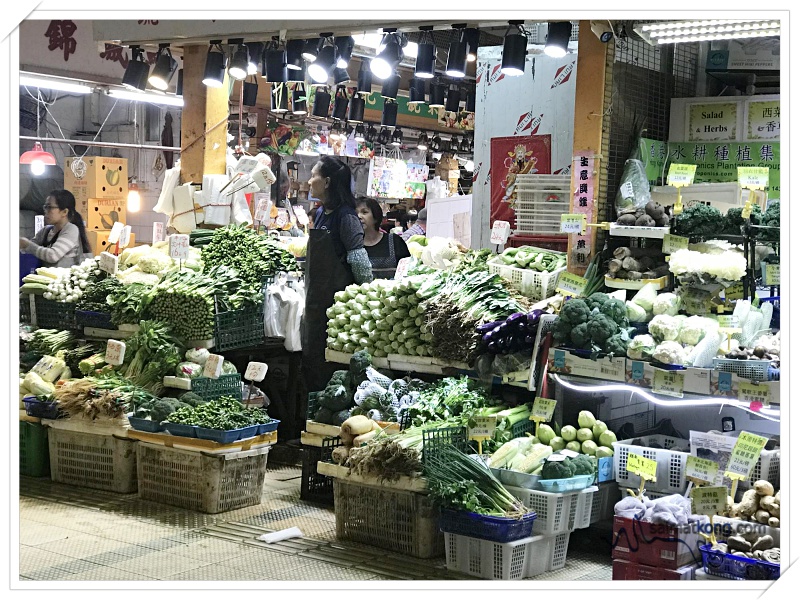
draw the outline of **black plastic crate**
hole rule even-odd
[[[205,377],[200,377],[191,379],[192,391],[197,394],[205,401],[213,400],[225,396],[231,396],[237,399],[241,399],[242,395],[241,380],[241,375],[238,373],[221,375],[216,379]]]
[[[323,447],[304,446],[302,452],[302,458],[301,500],[332,506],[334,501],[333,478],[317,473],[317,465],[318,461],[330,462],[333,449],[341,445],[341,439],[337,437],[330,437],[323,440]]]
[[[67,303],[48,300],[41,296],[37,295],[35,299],[36,319],[36,323],[37,327],[42,328],[64,330],[74,330],[78,329],[75,316],[76,303]]]
[[[262,345],[264,341],[264,327],[263,304],[257,306],[249,305],[242,309],[214,313],[214,328],[215,350],[221,351],[258,346]]]
[[[31,294],[20,294],[19,310],[20,322],[21,323],[31,324],[31,309],[30,302]]]
[[[111,313],[92,311],[75,310],[75,316],[76,324],[81,327],[89,327],[101,329],[111,330],[118,329],[113,323]]]

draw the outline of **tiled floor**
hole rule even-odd
[[[422,579],[433,580],[470,578],[445,569],[444,558],[419,560],[366,545],[336,540],[333,509],[300,501],[301,468],[293,466],[268,465],[261,504],[216,515],[211,515],[140,500],[136,494],[123,495],[54,483],[48,479],[20,478],[20,580],[97,581],[159,580],[172,581],[244,581],[275,580],[289,581]],[[566,568],[535,578],[550,580],[611,580],[610,549],[600,550],[589,529],[572,533]],[[257,539],[261,534],[297,526],[306,537],[269,545]]]

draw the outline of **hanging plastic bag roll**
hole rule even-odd
[[[178,185],[180,178],[180,169],[178,164],[175,167],[166,171],[159,198],[153,210],[155,212],[167,215],[171,217],[174,212],[173,197],[174,188]]]

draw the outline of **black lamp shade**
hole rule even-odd
[[[434,107],[444,107],[445,101],[446,86],[442,84],[438,83],[431,83],[430,88],[430,95],[429,106]]]
[[[381,94],[383,98],[396,99],[398,92],[401,78],[399,74],[395,73],[383,81]]]
[[[520,33],[506,35],[504,42],[501,66],[501,71],[505,74],[515,76],[523,74],[525,69],[525,59],[527,52],[527,37]]]
[[[314,62],[318,56],[320,40],[306,40],[302,53],[302,58],[307,62]]]
[[[241,43],[235,52],[229,68],[229,73],[234,79],[243,80],[247,75],[249,60],[248,48]]]
[[[372,73],[367,62],[363,61],[358,76],[358,81],[357,92],[360,94],[370,94],[372,91]]]
[[[365,139],[369,142],[373,142],[377,140],[378,132],[374,125],[375,124],[370,123],[365,134]]]
[[[183,69],[178,70],[178,78],[176,88],[176,95],[178,96],[182,96],[183,94]]]
[[[398,109],[398,104],[395,102],[385,101],[384,104],[382,115],[381,125],[387,127],[395,127],[396,125]]]
[[[329,114],[331,98],[331,94],[326,89],[317,87],[316,89],[312,113],[314,116],[327,118]]]
[[[206,62],[204,73],[203,83],[209,87],[221,87],[224,80],[227,63],[227,59],[226,55],[220,52],[209,51]]]
[[[334,84],[337,85],[350,81],[350,77],[348,72],[346,68],[340,68],[336,67],[334,71]]]
[[[306,92],[305,87],[302,83],[296,85],[292,92],[293,114],[305,114],[307,110]]]
[[[288,40],[286,46],[286,55],[287,69],[291,71],[294,70],[300,70],[304,68],[304,64],[302,56],[302,53],[307,43],[303,40]]]
[[[327,81],[334,69],[336,64],[336,47],[328,45],[324,47],[319,53],[316,60],[307,66],[307,71],[312,80],[318,83],[323,83]]]
[[[475,112],[476,100],[476,94],[472,93],[468,93],[466,99],[466,109],[465,107],[466,112],[473,113]]]
[[[256,106],[258,91],[258,86],[257,82],[243,82],[243,105],[252,107]]]
[[[467,43],[462,31],[455,34],[449,47],[448,58],[446,68],[446,75],[453,77],[460,78],[464,77],[466,73],[467,55]]]
[[[337,68],[346,69],[351,57],[355,42],[354,38],[350,35],[345,37],[338,37],[334,38],[334,43],[338,52]]]
[[[408,104],[425,103],[426,87],[426,83],[424,79],[412,78],[409,88],[409,97]]]
[[[344,87],[339,87],[336,92],[336,95],[334,101],[332,118],[340,120],[346,120],[347,116],[348,102],[348,98]]]
[[[391,136],[389,130],[383,127],[378,135],[377,140],[378,144],[386,145],[390,142]]]
[[[365,129],[363,123],[359,123],[355,128],[355,132],[354,139],[357,141],[365,141]]]
[[[426,79],[433,78],[435,73],[435,65],[436,49],[434,44],[430,43],[421,43],[418,46],[415,68],[415,77]]]
[[[149,73],[148,65],[140,60],[135,60],[131,59],[122,79],[122,85],[129,89],[145,90],[147,84]]]
[[[365,99],[357,94],[351,98],[350,102],[349,121],[359,123],[363,122],[365,106]]]
[[[571,34],[572,27],[570,22],[552,22],[548,24],[548,32],[544,52],[549,55],[556,57],[561,57],[565,55],[567,51],[569,39]]]
[[[262,74],[267,82],[276,83],[282,83],[287,81],[288,76],[286,64],[287,59],[285,50],[273,50],[266,51],[263,63]]]
[[[171,55],[168,49],[159,50],[159,55],[151,75],[148,80],[151,86],[161,91],[165,91],[168,87],[169,83],[177,70],[178,64],[176,60]]]
[[[285,84],[279,84],[272,87],[272,112],[282,113],[288,111],[288,94],[289,90]]]
[[[451,112],[458,112],[461,99],[461,90],[456,86],[451,86],[448,92],[445,105],[445,110]]]
[[[391,76],[394,72],[394,70],[400,62],[402,57],[402,50],[396,37],[392,34],[387,36],[385,48],[370,62],[370,68],[375,75],[380,79],[384,79]]]
[[[467,43],[467,60],[471,62],[477,60],[477,50],[478,52],[480,34],[479,30],[475,28],[468,28],[464,30],[464,36]]]
[[[306,69],[304,63],[301,69],[289,69],[287,65],[287,81],[295,81],[304,82],[306,77]]]

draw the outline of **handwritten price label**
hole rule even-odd
[[[679,371],[668,371],[660,369],[655,369],[654,373],[653,392],[666,395],[682,398],[684,387],[684,373]]]
[[[626,469],[630,472],[640,476],[644,479],[651,481],[656,481],[657,462],[652,460],[633,453],[628,453]]]
[[[746,381],[740,381],[738,385],[738,400],[747,404],[760,403],[763,407],[768,407],[770,396],[770,389],[767,384],[753,383]]]
[[[411,257],[405,257],[399,261],[396,270],[394,280],[401,280],[406,276],[411,265],[412,259]]]
[[[108,241],[109,245],[114,245],[118,243],[124,227],[123,223],[119,222],[115,222],[113,225],[108,237]]]
[[[189,241],[189,235],[185,234],[174,234],[169,237],[169,249],[170,257],[176,260],[184,260],[188,259],[189,249],[190,246]]]
[[[560,221],[560,233],[577,234],[581,234],[585,233],[586,227],[586,215],[582,214],[562,214]]]
[[[769,176],[769,167],[738,167],[738,178],[740,186],[747,189],[756,190],[763,190],[768,186]]]
[[[219,378],[221,374],[224,357],[216,354],[210,354],[204,366],[203,376],[215,379]]]
[[[697,165],[691,165],[674,163],[670,165],[667,180],[667,184],[676,187],[682,187],[691,185],[695,176]]]
[[[719,466],[716,462],[690,455],[687,458],[685,473],[686,478],[694,480],[695,482],[710,483],[714,481],[719,470]]]
[[[245,379],[251,381],[259,382],[263,381],[268,371],[268,366],[266,363],[256,362],[249,362],[245,372]]]
[[[557,402],[554,400],[540,397],[536,397],[531,411],[530,420],[546,422],[551,421]]]
[[[106,346],[105,359],[106,363],[116,366],[122,365],[124,361],[126,346],[125,342],[109,339]]]
[[[161,222],[153,223],[153,230],[152,237],[153,243],[161,242],[165,240],[166,238],[165,224]]]
[[[586,279],[577,275],[571,274],[566,271],[562,271],[559,277],[556,287],[556,291],[561,293],[566,296],[577,297],[582,295],[588,283]]]
[[[44,228],[45,223],[44,222],[44,216],[42,215],[36,215],[35,218],[35,236],[39,231]]]
[[[496,428],[497,420],[495,416],[490,416],[486,417],[476,417],[475,422],[476,422],[475,426],[469,429],[469,440],[479,440],[490,439],[493,435]]]
[[[663,241],[662,250],[665,254],[671,254],[682,249],[688,249],[689,242],[689,238],[670,234],[666,234]]]
[[[118,268],[118,257],[105,251],[100,254],[99,259],[99,266],[100,270],[112,275],[116,273]]]
[[[760,458],[760,454],[767,442],[767,438],[753,434],[748,432],[742,431],[739,436],[731,454],[724,476],[730,479],[748,479],[756,463]]]
[[[494,221],[491,232],[490,243],[494,245],[498,245],[505,244],[510,234],[510,223],[505,221]]]
[[[269,198],[261,198],[258,202],[254,217],[254,219],[260,223],[262,223],[267,219],[271,205],[271,202]]]
[[[693,514],[704,515],[720,515],[725,511],[727,500],[727,488],[723,486],[706,486],[693,488],[691,494]]]
[[[780,264],[766,264],[766,271],[765,284],[769,286],[776,286],[780,285]]]

